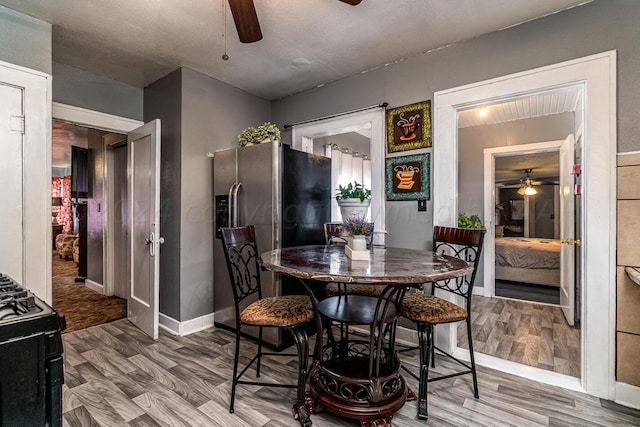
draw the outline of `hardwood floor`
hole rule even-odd
[[[580,329],[568,326],[560,307],[501,298],[489,298],[475,295],[472,300],[472,332],[475,352],[487,354],[515,362],[580,378]],[[465,323],[461,322],[458,327],[458,347],[468,348]]]
[[[184,337],[174,336],[161,330],[159,340],[153,341],[124,319],[63,335],[65,354],[65,383],[63,387],[63,426],[250,426],[296,426],[290,412],[295,390],[248,386],[238,386],[235,414],[228,413],[234,335],[224,330],[212,328]],[[470,375],[429,384],[429,421],[416,421],[416,402],[407,402],[394,418],[393,425],[403,427],[422,425],[445,426],[475,425],[482,426],[516,425],[521,426],[573,425],[588,426],[640,425],[640,412],[590,396],[479,367],[480,400],[473,399]],[[262,377],[294,381],[297,362],[292,358],[265,358]],[[318,427],[339,426],[357,426],[358,422],[342,419],[327,413],[312,414],[313,425]],[[415,369],[417,361],[417,351],[402,354],[402,362]],[[438,358],[435,372],[446,373],[453,367],[449,362]],[[244,340],[241,349],[244,361],[254,344]],[[416,391],[417,381],[405,374],[408,385]]]

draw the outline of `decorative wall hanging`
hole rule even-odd
[[[387,200],[391,201],[414,200],[423,199],[430,200],[430,153],[425,154],[387,158],[386,161],[386,184]]]
[[[431,100],[386,110],[387,144],[389,153],[430,147],[432,146],[431,133]]]

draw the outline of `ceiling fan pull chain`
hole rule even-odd
[[[221,58],[226,62],[229,58],[229,54],[228,56],[227,51],[226,22],[227,22],[226,17],[226,11],[225,0],[221,0],[222,11],[223,23],[223,31],[222,35],[224,42],[224,52]]]

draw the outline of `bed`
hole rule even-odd
[[[560,283],[560,240],[554,239],[517,237],[497,237],[495,241],[495,274],[497,280],[505,280],[559,287]]]

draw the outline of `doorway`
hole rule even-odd
[[[113,190],[109,184],[110,168],[115,167],[107,161],[110,157],[108,147],[112,145],[117,146],[126,136],[112,136],[116,134],[123,135],[134,129],[138,128],[142,123],[138,121],[83,109],[53,102],[52,115],[54,119],[88,129],[92,129],[96,132],[101,132],[100,143],[103,147],[95,147],[98,157],[98,175],[100,179],[92,183],[93,187],[100,193],[100,201],[96,198],[88,204],[93,211],[98,211],[104,215],[94,226],[101,238],[93,242],[94,253],[101,254],[92,261],[100,263],[95,269],[97,273],[94,279],[86,282],[95,292],[90,295],[106,298],[116,295],[122,297],[114,291],[114,271],[121,271],[120,265],[116,265],[115,252],[108,231],[114,227],[109,223],[113,220],[109,214],[110,208],[115,204],[113,198]],[[74,288],[85,290],[85,286]]]
[[[336,135],[350,134],[355,137],[354,133],[360,136],[365,132],[368,138],[370,165],[371,189],[372,193],[370,211],[370,220],[375,224],[373,240],[374,245],[384,245],[386,237],[384,169],[384,154],[385,150],[384,135],[384,108],[378,108],[366,111],[347,114],[337,117],[294,126],[292,130],[292,148],[308,152],[314,152],[314,150],[322,150],[322,145],[331,142],[331,138],[335,137],[344,140]],[[332,198],[334,205],[332,205],[332,217],[338,210],[336,200]],[[366,151],[359,143],[356,150]]]
[[[126,296],[105,295],[103,283],[103,212],[101,208],[103,201],[102,175],[103,147],[105,140],[126,140],[126,136],[57,120],[52,121],[52,177],[51,181],[53,245],[52,268],[52,306],[65,316],[67,321],[66,333],[126,317]]]
[[[520,97],[580,83],[584,88],[585,110],[575,116],[583,118],[582,187],[590,189],[582,195],[581,212],[589,212],[580,220],[581,245],[579,249],[583,263],[579,279],[583,289],[579,310],[584,320],[580,343],[582,351],[580,380],[542,370],[509,363],[490,357],[476,357],[478,363],[540,381],[586,392],[599,397],[613,398],[615,379],[615,337],[613,333],[615,322],[615,215],[616,91],[616,51],[612,51],[440,92],[434,94],[435,112],[434,140],[441,142],[434,146],[434,187],[440,190],[434,194],[434,224],[454,225],[458,209],[457,197],[458,189],[457,111],[491,102]],[[468,358],[468,352],[456,349],[456,328],[441,328],[436,339],[439,344],[463,358]],[[489,234],[493,232],[493,210],[485,220]]]

